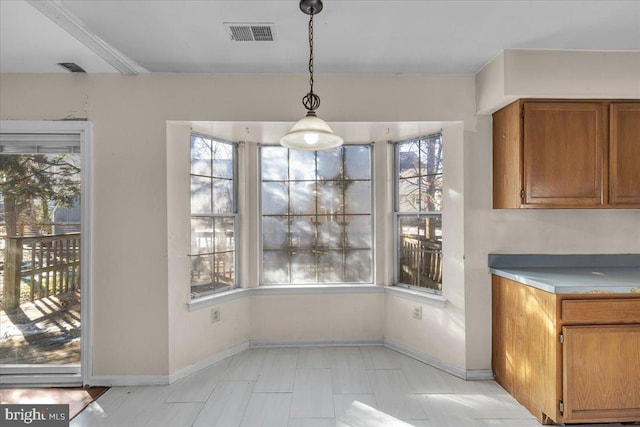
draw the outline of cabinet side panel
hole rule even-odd
[[[627,207],[640,207],[640,103],[612,103],[610,107],[610,142],[609,151],[610,161],[609,182],[610,198],[609,203],[613,205],[623,205]]]
[[[557,329],[557,296],[495,275],[492,279],[494,296],[493,297],[493,368],[497,381],[541,422],[550,418],[558,422],[559,413],[557,413],[559,376]]]
[[[522,309],[526,320],[521,333],[527,337],[525,351],[526,357],[525,364],[528,369],[526,379],[531,399],[536,411],[532,414],[538,418],[546,416],[558,421],[558,411],[557,381],[559,377],[557,370],[557,353],[558,347],[556,295],[523,285],[519,285],[524,289],[524,305]]]
[[[510,304],[514,297],[508,293],[513,289],[501,277],[492,275],[492,368],[496,381],[508,392],[515,396],[514,383],[515,374],[514,369],[514,327],[513,310],[510,309]]]
[[[493,114],[493,209],[519,208],[521,203],[520,192],[522,188],[521,171],[522,160],[521,155],[521,119],[520,114],[521,102],[514,102]]]
[[[568,326],[563,328],[564,341],[564,401],[565,405],[564,422],[619,422],[640,420],[640,325],[619,325],[615,326]]]

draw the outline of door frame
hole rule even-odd
[[[0,384],[52,386],[72,386],[89,384],[92,370],[92,315],[92,241],[91,237],[92,223],[92,195],[93,123],[85,120],[39,121],[24,121],[2,120],[0,124],[0,133],[25,134],[72,134],[80,136],[81,173],[81,264],[81,356],[80,367],[63,365],[17,365],[2,369],[2,380]]]

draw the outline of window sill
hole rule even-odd
[[[388,286],[383,289],[385,289],[385,293],[407,299],[413,301],[429,304],[435,306],[445,308],[447,300],[443,296],[406,288],[401,287],[397,286]]]
[[[371,284],[363,284],[361,285],[265,285],[251,289],[251,295],[261,296],[264,295],[302,295],[325,294],[345,294],[368,293],[384,293],[384,287]]]
[[[187,303],[187,307],[190,312],[230,301],[251,295],[253,296],[276,295],[317,295],[340,294],[360,294],[385,293],[385,287],[369,284],[364,285],[301,285],[263,286],[255,288],[236,288],[231,290],[210,295],[201,298],[195,299]]]
[[[428,304],[439,307],[445,307],[447,301],[444,297],[415,290],[394,286],[380,286],[369,284],[365,285],[309,285],[263,286],[255,288],[236,288],[231,290],[210,295],[190,301],[186,304],[189,312],[195,311],[248,296],[283,295],[318,295],[341,294],[362,294],[385,293],[414,301]]]
[[[204,308],[230,301],[244,297],[249,291],[249,289],[237,288],[209,295],[189,301],[187,304],[188,311],[195,311]]]

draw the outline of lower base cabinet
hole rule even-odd
[[[640,421],[640,294],[553,294],[495,275],[492,280],[493,294],[492,321],[493,325],[492,366],[496,381],[521,403],[543,424]]]
[[[633,421],[640,420],[640,325],[617,325],[613,326],[563,326],[563,399],[564,405],[563,422],[616,421]]]

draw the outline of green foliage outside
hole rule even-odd
[[[78,198],[80,193],[79,166],[72,164],[71,156],[65,155],[23,154],[19,155],[0,155],[0,194],[3,200],[7,236],[24,236],[24,224],[49,220],[49,202],[54,202],[59,206],[69,207]]]

